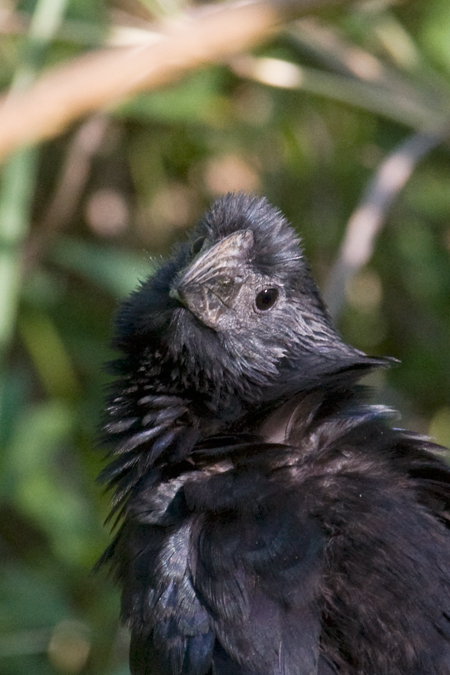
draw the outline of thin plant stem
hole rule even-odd
[[[19,300],[22,271],[22,246],[29,229],[30,215],[37,160],[37,149],[22,148],[15,153],[3,168],[0,189],[0,371],[2,373],[14,330]],[[15,73],[8,97],[14,97],[16,93],[27,87],[35,78],[39,65],[42,61],[47,46],[60,25],[68,0],[38,0],[35,8],[23,54],[23,59]]]

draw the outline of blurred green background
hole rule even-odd
[[[90,572],[110,537],[103,525],[109,501],[95,481],[104,461],[96,443],[106,377],[101,365],[113,356],[109,349],[114,313],[120,300],[152,269],[152,257],[166,254],[211,201],[221,193],[238,189],[264,194],[281,209],[302,234],[305,250],[320,286],[324,288],[350,216],[379,165],[402,141],[422,129],[450,128],[450,3],[446,0],[362,0],[350,6],[291,24],[249,57],[197,71],[166,90],[142,94],[109,111],[85,119],[54,140],[11,156],[0,169],[0,365],[1,371],[0,466],[0,673],[6,675],[127,674],[127,634],[118,624],[119,596],[106,574]],[[388,214],[371,259],[348,285],[338,323],[347,341],[370,353],[394,355],[403,362],[375,382],[382,391],[377,396],[402,410],[403,422],[450,445],[450,148],[444,132],[441,143],[420,162]],[[186,9],[178,0],[0,0],[0,85],[3,90],[29,83],[48,67],[105,44],[131,44],[141,40],[151,21]]]

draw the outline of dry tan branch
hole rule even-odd
[[[346,0],[297,0],[293,2],[278,2],[266,0],[249,0],[213,6],[206,6],[156,30],[149,33],[149,42],[137,46],[100,50],[86,55],[48,72],[26,91],[16,91],[0,99],[0,160],[17,147],[56,135],[78,118],[93,111],[109,106],[134,93],[164,85],[181,77],[184,73],[209,63],[220,62],[250,47],[266,38],[284,21],[293,16],[300,16],[326,5],[346,4]]]
[[[67,227],[76,209],[90,174],[91,164],[93,158],[98,151],[105,136],[108,125],[108,118],[99,114],[91,117],[82,124],[73,137],[68,149],[65,161],[58,175],[58,180],[54,194],[48,206],[29,237],[24,252],[24,267],[28,274],[49,242],[61,229]]]
[[[352,278],[371,258],[374,248],[375,240],[385,221],[390,206],[409,178],[418,162],[428,153],[447,139],[450,133],[450,128],[447,126],[433,133],[417,133],[409,137],[385,159],[369,183],[361,200],[349,220],[339,254],[330,272],[324,296],[331,313],[336,319],[344,303],[346,286]]]

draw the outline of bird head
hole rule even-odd
[[[226,390],[249,401],[266,400],[341,381],[350,374],[385,364],[384,360],[371,358],[344,343],[333,325],[308,268],[297,236],[284,217],[264,199],[240,194],[227,194],[216,202],[198,225],[188,242],[180,246],[171,258],[125,302],[119,318],[118,347],[135,355],[141,352],[150,363],[152,354],[173,372],[172,379],[201,393]]]

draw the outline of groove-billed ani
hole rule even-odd
[[[131,628],[131,671],[137,675],[450,675],[450,472],[428,439],[389,426],[387,408],[367,404],[357,378],[389,361],[370,357],[344,343],[333,326],[308,270],[296,236],[283,217],[263,199],[237,194],[220,199],[200,222],[189,243],[183,246],[125,302],[119,316],[115,347],[123,353],[114,366],[117,377],[107,408],[106,436],[114,455],[102,478],[115,488],[114,512],[123,524],[102,560],[111,562],[122,587],[122,615]]]

